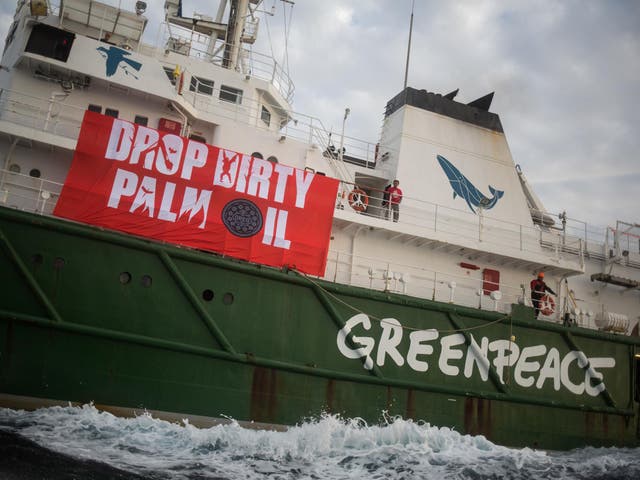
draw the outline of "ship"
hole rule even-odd
[[[206,423],[236,421],[243,426],[278,429],[329,413],[374,424],[402,418],[448,428],[508,446],[560,450],[588,446],[640,446],[640,267],[639,224],[625,221],[600,230],[547,211],[512,157],[499,115],[490,111],[493,93],[467,103],[456,102],[457,91],[436,93],[407,86],[389,96],[378,141],[363,141],[326,129],[320,119],[293,110],[294,85],[285,68],[271,56],[254,52],[262,0],[222,0],[215,16],[184,14],[180,0],[164,1],[164,23],[155,45],[142,41],[148,22],[145,1],[119,7],[93,0],[19,0],[5,42],[0,72],[0,355],[0,406],[25,409],[87,403],[124,416],[149,412],[160,418]],[[529,283],[541,272],[550,291],[534,306]],[[390,192],[395,179],[400,179],[401,197]]]

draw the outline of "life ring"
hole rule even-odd
[[[554,298],[546,294],[540,298],[539,303],[539,309],[542,314],[546,316],[553,314],[555,309],[555,303]]]
[[[366,210],[368,206],[369,199],[367,194],[362,189],[356,188],[349,193],[348,200],[351,207],[358,212],[362,212]]]

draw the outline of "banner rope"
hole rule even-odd
[[[356,307],[341,299],[321,286],[321,285],[305,273],[301,272],[294,268],[289,267],[289,269],[307,280],[337,302],[342,304],[355,312],[366,315],[371,319],[376,321],[380,324],[385,323],[396,327],[399,325],[388,322],[381,318],[363,311]],[[475,330],[487,327],[499,323],[508,318],[511,319],[511,315],[505,315],[495,320],[479,325],[469,327],[453,329],[431,329],[436,331],[439,333],[457,333]],[[418,328],[401,325],[401,329],[412,331],[420,331],[424,328]]]

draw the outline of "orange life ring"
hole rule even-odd
[[[539,309],[542,314],[547,316],[553,314],[555,309],[555,303],[554,298],[546,294],[540,298],[539,303]]]
[[[349,193],[348,200],[351,207],[355,210],[359,212],[363,212],[367,209],[369,200],[367,194],[362,189],[356,188]]]

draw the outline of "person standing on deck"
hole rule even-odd
[[[532,280],[530,284],[531,290],[531,299],[533,304],[534,310],[534,315],[537,320],[540,310],[540,301],[546,292],[556,295],[554,291],[545,284],[544,279],[544,273],[540,272],[536,279]]]
[[[393,213],[393,221],[398,223],[399,215],[399,205],[402,201],[403,193],[399,186],[399,182],[397,179],[393,181],[393,185],[385,191],[388,193],[388,200],[390,209]]]

